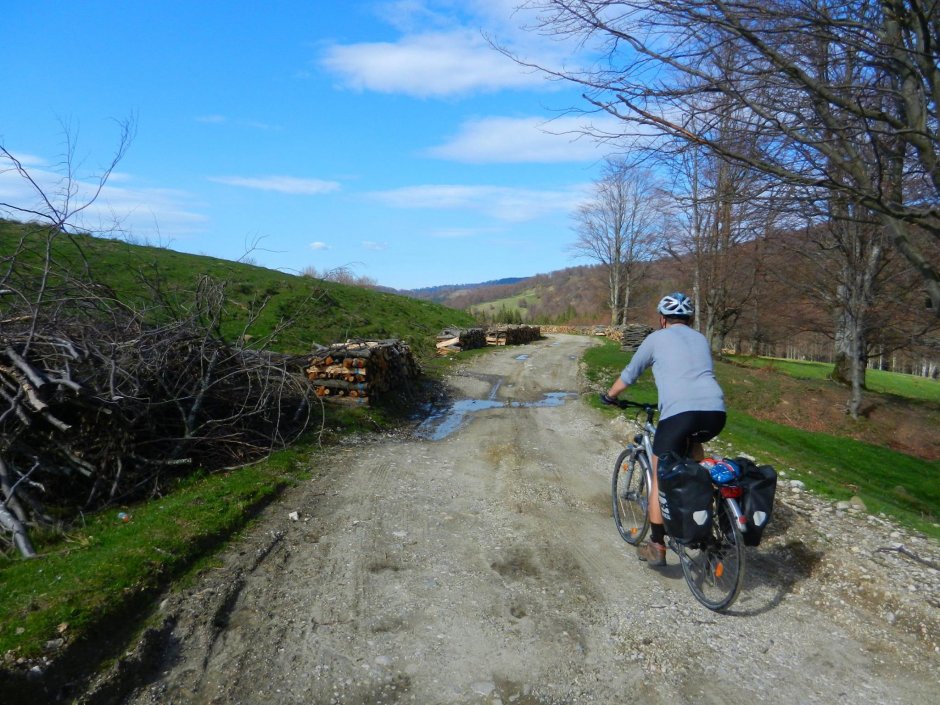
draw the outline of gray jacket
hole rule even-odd
[[[714,376],[711,353],[707,339],[700,333],[685,325],[680,324],[661,329],[647,336],[641,344],[630,362],[621,373],[620,378],[627,385],[632,385],[647,368],[651,366],[659,397],[660,420],[688,411],[725,411],[723,393]]]

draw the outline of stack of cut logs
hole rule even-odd
[[[470,349],[486,347],[486,332],[481,328],[459,329],[461,328],[445,328],[437,337],[437,350],[438,354],[446,354]]]
[[[509,345],[524,344],[541,338],[541,330],[539,326],[519,325],[505,325],[493,327],[487,330],[486,335],[486,341],[488,345]]]
[[[637,323],[613,326],[608,329],[608,337],[620,342],[622,351],[635,351],[646,337],[653,332],[653,328],[648,325]]]
[[[585,335],[593,334],[593,326],[558,325],[546,325],[541,327],[541,332],[551,334],[562,334]]]
[[[365,403],[377,395],[405,384],[419,375],[420,371],[408,345],[398,339],[375,341],[348,340],[344,343],[321,348],[310,357],[307,373],[318,396],[336,400]]]

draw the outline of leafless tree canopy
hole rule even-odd
[[[940,10],[934,0],[744,0],[732,3],[703,0],[532,0],[524,5],[540,12],[539,30],[550,35],[576,38],[584,49],[600,51],[597,63],[583,70],[542,69],[583,86],[588,104],[622,120],[622,133],[598,135],[649,148],[668,144],[651,140],[651,134],[705,146],[723,157],[749,166],[803,191],[804,198],[825,200],[836,194],[878,216],[894,245],[922,276],[936,315],[940,315],[940,134],[937,109],[940,90]],[[931,234],[926,243],[914,236],[912,228]],[[754,137],[742,141],[727,140],[729,132]]]
[[[574,216],[577,238],[572,249],[577,253],[599,263],[607,278],[608,304],[611,314],[611,326],[626,323],[632,295],[643,276],[643,264],[662,253],[661,235],[664,213],[661,192],[650,175],[638,169],[632,169],[622,162],[610,160],[606,164],[602,175],[596,182],[590,199],[577,209]]]

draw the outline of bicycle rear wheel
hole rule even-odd
[[[612,496],[613,518],[618,531],[623,540],[632,545],[638,544],[644,538],[649,527],[647,511],[648,501],[648,493],[647,478],[650,466],[645,451],[626,448],[617,458],[612,477]]]
[[[712,611],[721,611],[728,608],[736,599],[742,587],[745,570],[745,548],[742,534],[725,500],[716,496],[715,518],[710,535],[700,543],[693,546],[675,545],[687,584],[698,601]]]

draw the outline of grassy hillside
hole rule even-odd
[[[866,373],[866,386],[869,391],[940,403],[940,384],[935,380],[924,377],[873,369],[868,369]],[[830,378],[833,370],[833,364],[817,362],[763,357],[735,356],[735,362],[753,367],[767,369],[801,379],[825,380]]]
[[[602,272],[595,266],[579,266],[539,275],[510,284],[494,286],[481,286],[473,289],[451,292],[444,302],[449,306],[484,313],[492,318],[501,308],[508,312],[518,312],[522,320],[537,323],[561,323],[584,324],[603,323],[609,321],[610,313],[606,306],[605,280]]]
[[[121,241],[79,236],[72,238],[56,238],[54,254],[57,265],[77,273],[87,265],[91,277],[113,288],[119,299],[142,309],[148,307],[153,298],[155,288],[184,302],[204,275],[226,284],[227,318],[222,327],[224,333],[234,339],[243,332],[251,310],[264,306],[255,323],[244,332],[255,337],[267,336],[280,321],[292,319],[294,323],[273,342],[280,351],[301,354],[309,351],[313,343],[327,344],[353,337],[374,338],[400,338],[408,342],[418,355],[431,355],[434,350],[434,337],[444,326],[470,326],[474,321],[469,314],[427,301],[284,273],[256,266],[152,247],[132,245]],[[22,224],[0,220],[0,258],[10,257],[28,227]],[[42,259],[44,240],[41,231],[27,235],[27,250],[17,254],[18,267],[27,264],[37,268]]]
[[[518,316],[519,320],[526,322],[530,321],[529,310],[537,306],[541,298],[541,292],[535,288],[527,288],[511,296],[479,304],[470,308],[471,315],[487,320],[495,320],[499,314],[508,313]]]

